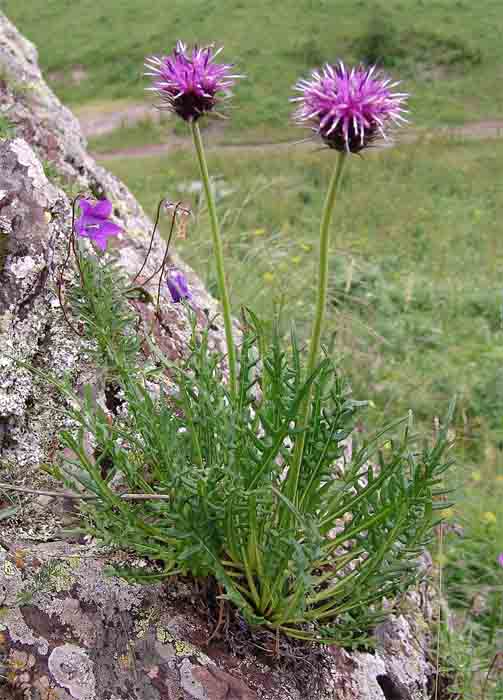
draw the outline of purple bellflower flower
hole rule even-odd
[[[387,129],[392,125],[399,125],[407,120],[402,116],[406,111],[403,106],[408,97],[408,93],[392,92],[398,84],[377,71],[375,65],[368,68],[361,65],[348,71],[342,61],[335,65],[325,64],[322,70],[314,70],[309,80],[299,80],[294,89],[301,93],[301,97],[293,98],[299,105],[294,117],[299,125],[309,124],[329,147],[342,152],[357,153],[380,139],[387,139]]]
[[[118,235],[122,230],[119,226],[110,221],[109,218],[112,212],[112,205],[110,201],[106,199],[99,200],[93,205],[88,199],[79,198],[78,203],[81,210],[81,216],[75,223],[74,229],[77,235],[91,240],[103,251],[106,249],[108,237]]]
[[[161,106],[178,115],[187,122],[195,121],[206,113],[213,111],[218,102],[230,96],[230,88],[240,76],[232,74],[232,64],[214,63],[215,59],[222,49],[214,50],[213,46],[202,48],[194,47],[190,52],[183,42],[178,41],[175,50],[168,56],[157,56],[147,57],[145,61],[146,75],[152,78],[152,87],[146,89],[156,93],[163,100]]]
[[[499,554],[498,558],[498,562],[501,567],[503,567],[503,552]]]
[[[168,270],[167,281],[167,285],[171,295],[173,302],[177,303],[184,299],[190,299],[191,295],[186,278],[180,270],[176,269]]]

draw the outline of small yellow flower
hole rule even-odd
[[[482,516],[482,520],[487,524],[492,525],[490,524],[495,524],[497,521],[496,515],[492,512],[490,511],[486,511],[488,512],[484,512]]]
[[[309,252],[312,250],[312,245],[310,244],[301,243],[301,247],[304,251]]]
[[[263,278],[265,282],[270,284],[271,283],[274,281],[274,274],[271,272],[266,272],[263,274]]]
[[[293,262],[296,266],[297,265],[301,262],[302,258],[301,256],[295,256],[291,258],[292,264]]]
[[[471,476],[472,480],[476,482],[480,482],[482,478],[482,476],[480,470],[474,470],[471,474]]]
[[[497,475],[495,478],[496,482],[503,483],[503,475]]]
[[[265,235],[266,231],[264,228],[258,228],[253,231],[253,235],[257,236],[261,236]]]

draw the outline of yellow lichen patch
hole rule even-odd
[[[161,625],[157,625],[156,630],[156,637],[158,641],[164,644],[173,641],[173,636]]]
[[[17,572],[17,568],[16,567],[13,563],[8,560],[4,560],[3,568],[5,576],[10,577],[14,576]]]
[[[119,665],[121,669],[126,671],[130,669],[131,665],[131,660],[129,654],[123,654],[117,657],[118,665]]]
[[[72,557],[68,557],[67,562],[68,566],[72,569],[74,570],[78,568],[82,559],[78,556],[70,556]]]
[[[149,626],[149,624],[148,620],[141,619],[143,620],[138,620],[135,625],[135,631],[136,637],[140,639],[144,638]]]
[[[69,565],[63,562],[58,564],[51,570],[50,579],[50,587],[57,592],[61,592],[69,590],[75,582],[75,576],[71,573]]]
[[[150,625],[153,623],[155,624],[159,619],[160,613],[157,609],[153,608],[147,611],[143,611],[138,618],[135,623],[135,631],[136,637],[140,639],[144,637]]]
[[[185,656],[198,655],[200,651],[190,643],[185,641],[179,640],[174,641],[175,651],[178,656]]]

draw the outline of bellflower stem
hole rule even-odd
[[[192,121],[191,125],[195,148],[197,155],[209,213],[215,258],[218,284],[223,310],[223,315],[228,357],[230,392],[235,397],[237,390],[236,367],[236,354],[232,328],[231,310],[225,275],[223,249],[216,209],[213,195],[200,131],[197,121]]]
[[[318,360],[323,323],[325,315],[328,286],[330,225],[340,183],[346,159],[346,153],[340,151],[333,171],[325,200],[320,226],[320,244],[318,278],[318,289],[317,302],[310,343],[307,370],[307,377],[310,377],[316,368]],[[295,504],[298,500],[298,485],[305,443],[305,432],[309,419],[311,390],[304,401],[299,418],[299,427],[303,430],[295,444],[293,462],[289,479],[289,494]]]

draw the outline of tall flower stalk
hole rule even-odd
[[[158,57],[154,56],[146,59],[147,76],[151,77],[152,85],[148,90],[155,92],[161,99],[160,109],[166,109],[190,124],[209,213],[219,292],[222,305],[229,371],[229,382],[231,394],[235,397],[237,384],[236,351],[232,329],[231,307],[225,272],[223,248],[219,224],[199,126],[199,118],[214,111],[216,107],[231,95],[229,89],[240,76],[232,74],[231,64],[216,63],[215,59],[222,49],[214,50],[212,46],[202,48],[194,47],[190,52],[182,42],[178,42],[175,49],[170,56]]]
[[[326,313],[329,269],[330,227],[346,159],[346,152],[339,152],[330,181],[324,204],[320,226],[317,297],[315,313],[311,334],[307,367],[307,376],[310,377],[315,371],[317,367],[324,321]],[[288,477],[289,481],[289,495],[295,503],[299,500],[298,487],[305,442],[305,431],[308,425],[310,408],[309,394],[302,406],[298,421],[299,427],[302,431],[295,444],[292,468]]]
[[[317,368],[327,300],[329,263],[330,225],[347,155],[357,153],[388,137],[386,131],[391,124],[398,125],[405,122],[403,105],[409,95],[391,90],[398,84],[379,74],[374,66],[367,68],[360,66],[348,71],[344,63],[340,62],[334,66],[326,64],[321,71],[314,70],[310,80],[300,80],[294,88],[302,94],[293,100],[300,103],[294,117],[300,125],[307,124],[323,141],[328,147],[337,151],[338,156],[331,178],[323,210],[320,227],[317,301],[310,341],[307,368],[307,374],[310,378]],[[296,504],[299,500],[298,488],[305,442],[305,436],[309,421],[310,393],[301,407],[298,423],[301,432],[295,444],[292,468],[288,477],[289,495]]]
[[[320,227],[320,234],[318,270],[318,286],[316,307],[310,342],[307,370],[309,376],[313,373],[317,365],[324,319],[326,311],[328,285],[329,263],[330,226],[347,155],[342,151],[338,156],[331,178],[325,200]]]
[[[215,258],[218,286],[222,304],[224,325],[227,348],[229,372],[229,382],[232,395],[236,396],[236,351],[233,337],[231,308],[225,273],[223,248],[216,208],[205,156],[201,133],[197,121],[192,121],[191,127],[208,208]]]

